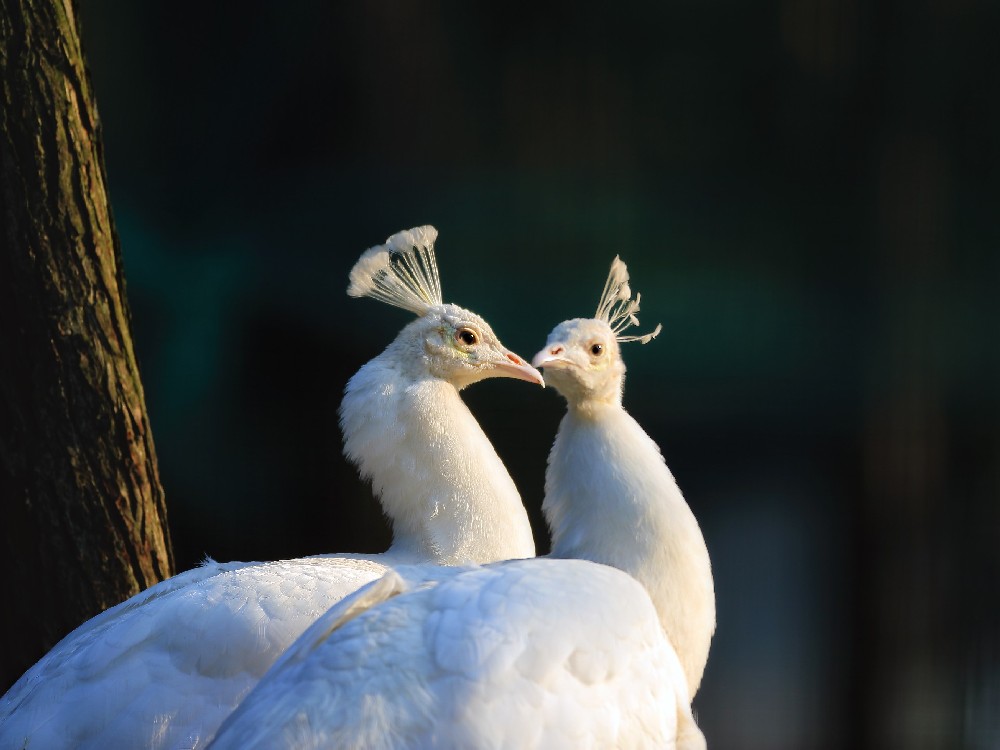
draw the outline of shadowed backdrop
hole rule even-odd
[[[342,456],[337,410],[345,382],[410,320],[409,313],[345,295],[348,270],[361,252],[397,230],[434,223],[444,298],[482,313],[506,345],[529,359],[563,318],[592,315],[614,254],[628,262],[646,326],[665,325],[656,342],[627,345],[626,406],[660,445],[704,530],[716,573],[719,628],[696,709],[711,748],[988,748],[1000,744],[1000,639],[997,635],[1000,525],[1000,354],[998,348],[1000,97],[995,96],[997,6],[984,2],[787,0],[758,3],[468,4],[455,2],[131,4],[84,1],[83,37],[103,122],[111,201],[121,238],[134,330],[180,570],[203,559],[263,559],[386,548],[389,537],[375,501]],[[471,387],[465,396],[522,490],[542,553],[549,545],[540,509],[546,456],[564,407],[555,392],[497,379]]]

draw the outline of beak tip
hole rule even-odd
[[[535,368],[522,359],[519,363],[515,363],[508,358],[508,361],[504,361],[497,364],[495,366],[501,376],[522,380],[545,387],[544,379],[541,373]]]

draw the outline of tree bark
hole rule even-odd
[[[0,0],[0,355],[0,550],[3,647],[0,651],[0,691],[5,688],[66,633],[86,619],[172,574],[173,565],[164,499],[131,336],[118,241],[109,208],[97,110],[82,55],[76,9],[71,0]]]

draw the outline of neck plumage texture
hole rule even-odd
[[[393,527],[393,542],[388,554],[406,561],[429,561],[441,564],[478,563],[534,556],[534,544],[528,519],[516,487],[495,450],[453,385],[429,374],[420,354],[412,351],[397,339],[385,352],[363,366],[349,382],[341,408],[341,423],[345,438],[345,453],[371,485]]]
[[[610,565],[629,573],[646,587],[655,605],[664,628],[681,661],[693,698],[702,678],[715,625],[715,595],[709,557],[701,530],[655,443],[615,399],[599,403],[589,402],[579,408],[571,406],[561,423],[549,459],[543,508],[552,533],[552,557],[585,559]]]

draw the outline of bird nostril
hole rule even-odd
[[[508,352],[506,356],[509,360],[515,364],[520,365],[524,365],[527,363],[514,353]]]
[[[564,350],[562,346],[556,346],[558,347],[553,347],[550,351],[550,355],[556,356],[562,354]]]

